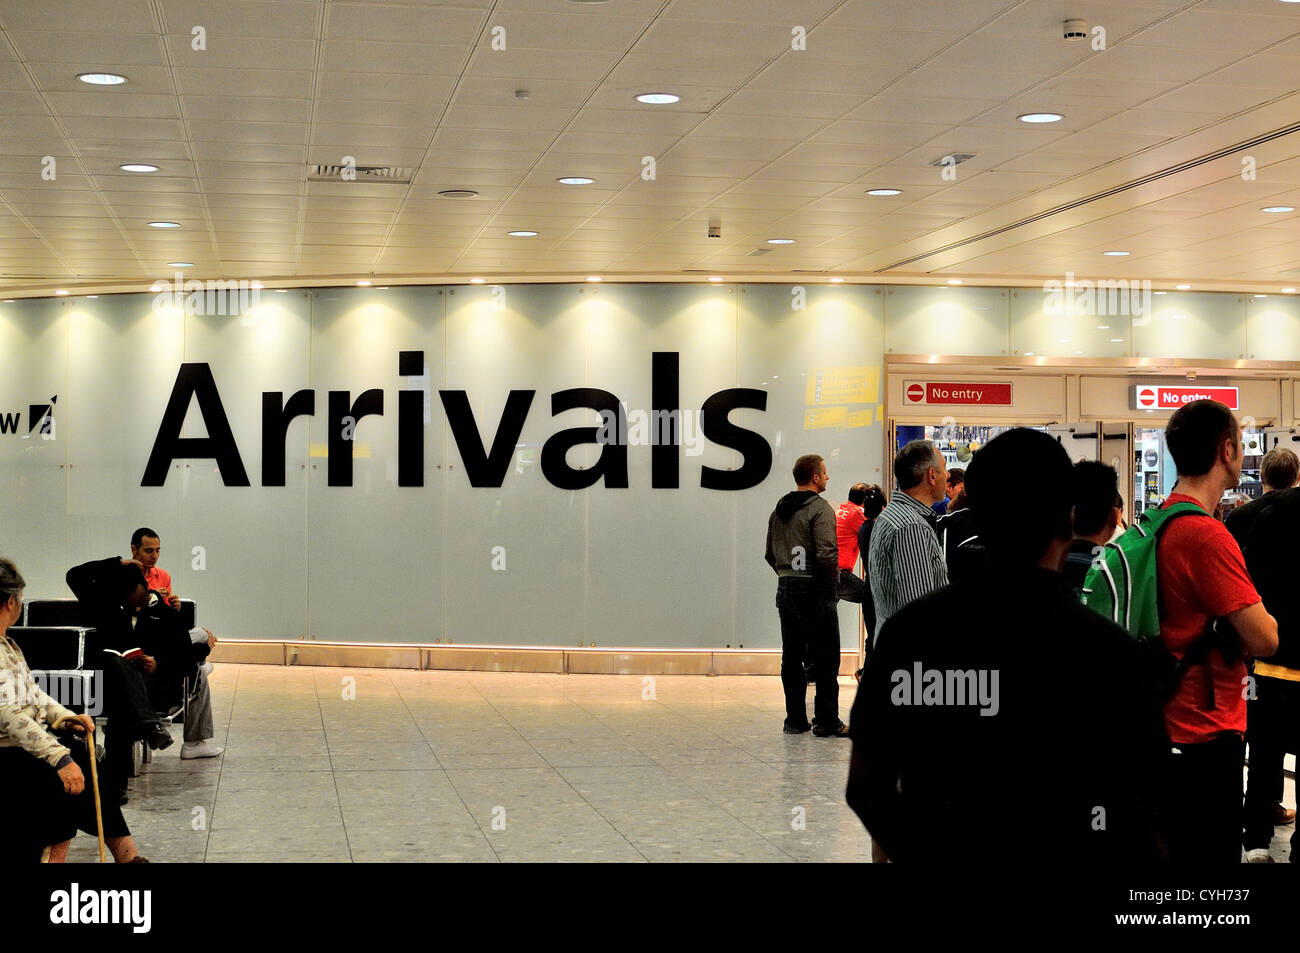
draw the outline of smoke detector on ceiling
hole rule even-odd
[[[1064,20],[1063,29],[1063,37],[1068,41],[1073,41],[1086,38],[1087,34],[1087,23],[1085,19],[1078,18]]]

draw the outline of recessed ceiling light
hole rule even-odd
[[[880,197],[881,196],[893,196],[901,194],[903,190],[891,188],[874,188],[866,191],[867,195]]]
[[[795,243],[795,239],[783,238],[774,238],[766,240],[768,244],[777,245],[786,245]]]
[[[167,267],[186,268],[194,267],[194,263],[181,261],[168,262]]]
[[[1281,289],[1283,293],[1289,294],[1293,294],[1297,292],[1298,289],[1291,287]]]
[[[841,277],[833,277],[828,280],[832,283],[842,283],[846,280]]]
[[[485,283],[485,279],[481,278],[471,278],[470,281],[471,284],[481,284]]]
[[[251,282],[250,288],[253,290],[262,290],[264,286],[260,281],[256,280]]]
[[[85,73],[78,74],[77,78],[84,83],[105,86],[118,85],[126,83],[127,79],[124,75],[109,73]]]
[[[1257,299],[1267,298],[1267,295],[1261,294],[1256,294],[1252,296]]]
[[[1110,339],[1110,343],[1122,343],[1123,339],[1121,338],[1112,338],[1114,339]]]
[[[711,282],[716,283],[722,282],[724,279],[720,276],[710,276],[708,280]]]
[[[60,296],[65,296],[69,294],[69,290],[59,289],[54,292],[55,295]]]
[[[150,286],[149,291],[153,293],[158,293],[163,291],[163,286],[159,284],[155,284]]]
[[[1023,114],[1017,117],[1020,121],[1033,124],[1054,123],[1060,121],[1065,117],[1062,114],[1050,112],[1044,112],[1042,113],[1035,113]]]
[[[1104,256],[1119,257],[1131,255],[1131,252],[1119,250],[1111,250],[1103,252]]]
[[[4,299],[3,303],[14,303],[14,299]]]
[[[658,105],[663,104],[671,104],[680,101],[680,97],[674,94],[666,93],[648,93],[635,96],[637,101],[646,104]]]
[[[89,295],[88,294],[87,299],[96,299],[100,296],[96,295]]]
[[[588,177],[578,176],[568,176],[555,179],[561,184],[575,186],[591,184],[596,180]]]
[[[510,237],[537,237],[538,232],[530,230],[515,230],[507,233]]]
[[[170,229],[171,228],[179,228],[181,224],[174,222],[156,221],[148,223],[149,227]]]
[[[127,163],[119,166],[120,170],[131,173],[153,173],[159,171],[159,167],[155,165],[142,163]]]
[[[961,279],[949,279],[947,283],[950,285],[960,285],[963,283]]]
[[[288,289],[275,289],[277,294],[278,293],[288,293]]]
[[[356,285],[360,287],[368,287],[371,285],[371,281],[367,280],[356,280]]]
[[[475,197],[479,194],[477,191],[466,189],[448,189],[438,191],[438,196],[453,199],[469,199]]]
[[[1285,213],[1295,211],[1295,208],[1291,206],[1280,205],[1278,206],[1271,206],[1262,208],[1261,211],[1268,213]]]
[[[1167,294],[1167,291],[1155,291],[1154,294],[1157,295],[1163,295]]]
[[[599,276],[588,276],[586,280],[589,282],[601,282],[602,278]]]
[[[1175,290],[1190,290],[1191,286],[1184,284],[1180,284],[1182,285],[1177,285]]]
[[[1097,326],[1098,331],[1099,330],[1105,330],[1110,329],[1110,326],[1104,325]]]
[[[1028,352],[1025,352],[1025,356],[1034,356],[1035,352],[1030,351],[1026,351]]]

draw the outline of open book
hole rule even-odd
[[[116,655],[126,660],[130,660],[142,657],[145,654],[141,648],[136,647],[123,651],[119,651],[107,648],[103,649],[105,653]]]

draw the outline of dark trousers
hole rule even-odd
[[[1163,828],[1170,862],[1177,865],[1210,864],[1218,866],[1239,864],[1241,854],[1242,798],[1242,771],[1245,749],[1245,740],[1231,732],[1226,732],[1204,743],[1175,745],[1181,753],[1170,756]]]
[[[75,796],[67,794],[55,768],[19,747],[0,747],[0,810],[10,821],[10,828],[0,843],[0,871],[12,864],[38,863],[44,848],[71,839],[79,828],[94,837],[96,830],[93,791],[87,747],[78,740],[71,742],[70,750],[85,779],[84,792]],[[115,798],[111,799],[101,789],[101,810],[105,838],[127,836],[130,832]]]
[[[778,580],[776,603],[780,619],[782,639],[781,677],[786,701],[786,724],[792,727],[807,726],[806,693],[809,676],[805,671],[805,662],[810,663],[816,688],[813,723],[830,729],[838,726],[838,674],[840,662],[840,644],[836,593],[832,587],[814,585],[810,580],[786,577]]]
[[[157,718],[144,677],[136,664],[107,653],[99,653],[90,664],[104,672],[104,713],[108,719],[101,779],[106,792],[112,792],[116,803],[115,792],[125,788],[131,769],[131,751],[133,742],[145,736],[145,725]]]
[[[1285,755],[1288,751],[1297,752],[1300,739],[1300,683],[1256,675],[1256,697],[1248,702],[1248,735],[1250,758],[1245,805],[1245,830],[1243,842],[1246,849],[1268,848],[1274,835],[1275,807],[1282,799]],[[1292,859],[1297,861],[1296,848],[1300,846],[1300,840],[1292,834]]]

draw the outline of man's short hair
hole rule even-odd
[[[951,485],[961,485],[965,479],[965,468],[953,468],[948,470],[948,478],[947,482]]]
[[[806,454],[797,459],[792,469],[793,478],[797,486],[809,484],[820,471],[825,458],[815,454]]]
[[[1108,524],[1112,510],[1116,507],[1119,496],[1118,474],[1112,466],[1096,461],[1079,461],[1073,467],[1072,499],[1074,510],[1074,535],[1079,536],[1092,536],[1104,530]]]
[[[1062,491],[1072,477],[1073,465],[1067,451],[1049,434],[1025,428],[1014,428],[995,437],[974,456],[966,471],[966,496],[981,543],[1005,564],[1034,565],[1040,560],[1053,539],[1070,539],[1072,534],[1070,494]]]
[[[1169,452],[1175,463],[1178,475],[1192,477],[1202,476],[1210,472],[1225,441],[1239,441],[1240,430],[1233,412],[1224,404],[1211,400],[1196,400],[1181,407],[1172,415],[1166,427],[1165,438]]]
[[[1293,487],[1300,478],[1300,456],[1288,448],[1275,448],[1265,455],[1261,463],[1261,481],[1273,490],[1281,490]]]
[[[906,491],[917,487],[925,480],[928,470],[936,465],[937,450],[932,442],[927,440],[913,440],[906,444],[898,453],[894,462],[894,476],[899,488]]]
[[[147,527],[141,527],[132,534],[131,543],[132,547],[139,547],[145,537],[150,537],[160,539],[159,533]]]
[[[850,489],[848,495],[848,502],[858,505],[862,505],[868,489],[868,485],[864,483],[856,483]]]

